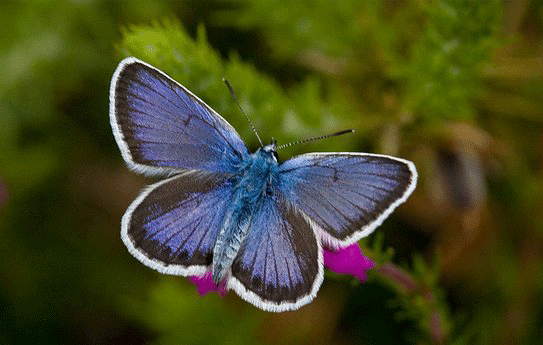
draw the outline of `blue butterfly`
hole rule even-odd
[[[252,304],[264,310],[276,312],[296,309],[308,303],[315,297],[323,279],[323,245],[332,249],[347,246],[370,234],[400,204],[405,201],[415,188],[417,173],[413,162],[383,155],[360,153],[312,153],[300,155],[279,164],[275,140],[251,154],[235,129],[217,113],[183,86],[159,70],[130,56],[120,62],[113,76],[110,89],[110,121],[116,141],[129,168],[144,175],[165,175],[170,177],[146,188],[132,203],[122,218],[121,236],[130,253],[144,264],[162,273],[186,276],[199,276],[211,270],[213,282],[218,283],[227,279],[227,287]]]

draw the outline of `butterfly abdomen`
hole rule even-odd
[[[219,234],[213,250],[212,273],[212,278],[215,283],[219,283],[224,277],[229,270],[237,254],[241,247],[250,228],[252,216],[257,213],[261,206],[264,197],[269,194],[269,188],[268,184],[272,180],[272,176],[277,173],[277,162],[272,158],[270,153],[259,150],[248,158],[245,166],[234,179],[234,195],[230,206],[224,219],[223,225]]]

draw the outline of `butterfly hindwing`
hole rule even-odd
[[[349,245],[372,232],[398,205],[405,201],[415,188],[417,177],[415,166],[409,161],[383,155],[356,153],[311,153],[295,157],[280,165],[280,176],[278,187],[292,203],[315,223],[322,240],[327,244],[334,247]]]
[[[170,174],[190,170],[202,170],[212,172],[223,172],[232,173],[242,160],[249,154],[245,145],[233,127],[212,109],[187,89],[156,68],[134,58],[127,58],[119,64],[113,76],[110,91],[110,120],[116,140],[129,167],[139,172],[149,174]]]
[[[186,173],[162,181],[148,187],[129,207],[122,220],[122,238],[131,253],[144,264],[163,273],[179,275],[202,275],[211,264],[213,247],[223,222],[232,194],[231,187],[223,174],[196,173]]]
[[[231,269],[232,275],[229,284],[241,297],[262,309],[276,312],[296,309],[310,302],[315,296],[323,280],[323,268],[322,249],[310,224],[301,213],[295,210],[278,192],[264,199],[261,208],[253,217],[247,237],[234,262]]]

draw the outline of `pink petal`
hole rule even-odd
[[[363,283],[367,278],[367,271],[374,267],[375,263],[369,258],[363,255],[362,251],[357,243],[351,245],[334,251],[332,250],[324,249],[324,265],[334,272],[341,274],[349,274],[355,277]],[[215,292],[224,297],[228,291],[226,287],[226,279],[218,284],[213,283],[211,272],[207,272],[201,276],[190,276],[189,280],[196,285],[199,295],[203,296],[211,292]]]
[[[354,243],[352,245],[335,250],[335,251],[324,249],[324,265],[334,272],[342,274],[349,274],[355,277],[363,283],[367,278],[367,271],[374,267],[375,263],[369,258],[363,255],[362,251],[358,244]]]
[[[212,280],[211,272],[207,272],[201,276],[190,276],[189,279],[192,283],[196,285],[199,295],[203,296],[210,292],[216,292],[222,297],[224,297],[228,291],[226,287],[226,279],[219,283],[220,284],[215,284]]]

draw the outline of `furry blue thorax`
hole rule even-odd
[[[272,185],[279,172],[276,156],[276,144],[274,140],[270,145],[260,148],[245,160],[239,173],[233,177],[233,185],[234,193],[222,227],[213,250],[212,280],[218,284],[229,270],[246,236],[251,223],[252,216],[260,209],[264,196],[273,194]]]

